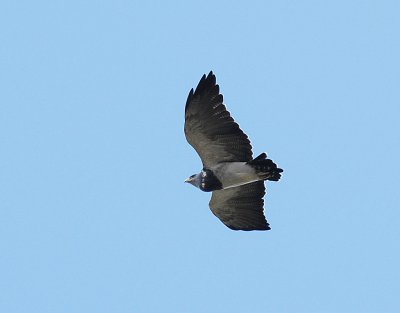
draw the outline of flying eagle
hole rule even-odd
[[[252,154],[252,147],[247,136],[233,119],[223,103],[223,96],[219,92],[219,86],[216,82],[216,78],[212,71],[207,76],[203,75],[196,89],[189,92],[185,108],[185,123],[184,130],[187,141],[198,153],[204,166],[201,172],[191,176],[185,181],[206,192],[213,192],[209,205],[212,212],[228,227],[234,230],[269,230],[270,228],[263,212],[265,189],[264,180],[278,181],[283,171],[264,153],[253,159]]]

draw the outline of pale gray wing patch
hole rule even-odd
[[[188,142],[192,145],[199,155],[205,167],[209,168],[221,162],[248,161],[252,159],[252,148],[248,138],[233,119],[223,103],[223,97],[219,92],[219,87],[216,83],[216,77],[211,71],[208,76],[203,76],[198,85],[195,91],[191,90],[188,97],[185,109],[185,134]]]
[[[270,228],[268,223],[264,215],[264,202],[263,198],[265,194],[265,188],[263,180],[237,187],[214,191],[213,191],[211,200],[209,204],[210,208],[214,215],[218,217],[226,226],[234,230],[269,230]]]

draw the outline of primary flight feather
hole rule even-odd
[[[192,145],[199,155],[203,164],[202,172],[191,176],[185,181],[204,191],[212,191],[212,196],[209,205],[212,212],[228,227],[234,230],[270,230],[269,225],[264,215],[264,201],[265,189],[264,180],[279,181],[282,171],[264,152],[253,160],[252,153],[252,147],[247,136],[233,119],[223,103],[223,97],[219,90],[215,75],[211,71],[207,76],[203,75],[196,89],[189,92],[185,108],[185,125],[184,129],[187,141]]]

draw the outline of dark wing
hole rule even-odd
[[[269,230],[270,228],[268,223],[264,215],[263,210],[265,190],[264,182],[262,181],[255,182],[237,187],[213,191],[211,200],[209,204],[210,208],[214,215],[218,217],[226,226],[234,230],[243,230],[247,231],[254,230]]]
[[[185,109],[185,133],[187,140],[198,153],[203,163],[204,167],[209,168],[216,164],[223,162],[243,161],[244,162],[252,159],[252,147],[248,138],[233,119],[223,103],[223,97],[219,92],[219,87],[216,83],[216,77],[211,71],[208,76],[203,75],[195,91],[191,90],[188,96]]]

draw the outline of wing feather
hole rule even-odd
[[[264,202],[263,198],[265,194],[265,187],[263,181],[259,181],[237,187],[213,191],[211,200],[209,204],[210,208],[214,215],[218,217],[226,226],[234,230],[243,230],[247,231],[254,230],[269,230],[270,228],[263,211]]]
[[[208,168],[222,162],[248,161],[252,159],[252,147],[248,138],[231,116],[223,103],[223,96],[219,92],[219,87],[216,83],[216,77],[211,71],[208,76],[203,75],[195,91],[191,90],[188,96],[185,108],[185,133],[187,140],[198,153],[204,166]]]

